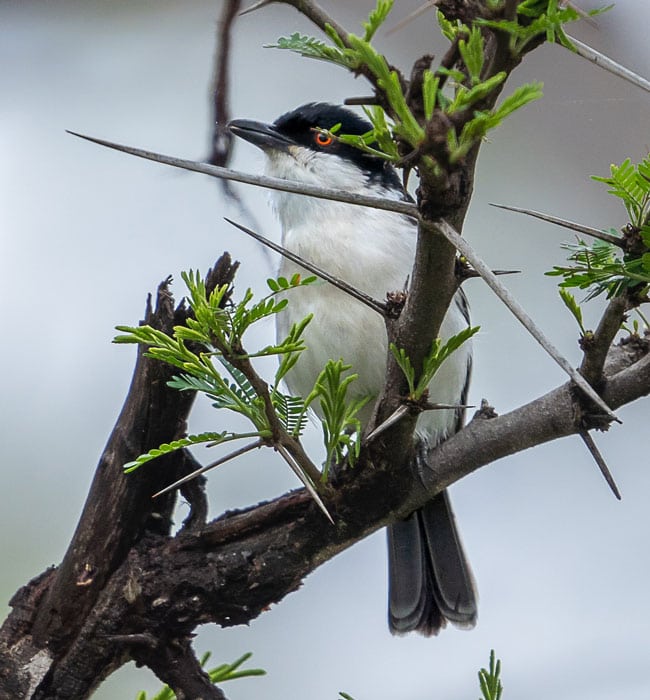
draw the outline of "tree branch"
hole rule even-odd
[[[215,685],[211,681],[208,674],[200,665],[191,647],[189,639],[176,639],[164,643],[159,643],[155,646],[134,646],[133,651],[133,656],[136,662],[146,665],[154,671],[158,677],[173,690],[178,700],[226,700],[225,694]]]
[[[179,392],[166,386],[175,371],[172,367],[146,357],[139,348],[134,375],[127,399],[101,458],[75,533],[61,565],[35,586],[31,584],[18,595],[15,605],[23,612],[20,630],[29,627],[30,645],[26,648],[31,659],[40,658],[42,662],[32,668],[43,669],[43,673],[33,678],[32,688],[46,696],[51,684],[64,682],[55,674],[59,668],[67,668],[65,687],[71,687],[71,697],[84,697],[80,690],[99,682],[121,661],[119,653],[102,648],[102,671],[88,658],[83,664],[77,660],[74,672],[68,664],[74,649],[82,648],[81,657],[89,641],[81,633],[97,608],[110,578],[127,556],[134,543],[149,534],[159,537],[169,533],[175,497],[171,495],[152,503],[150,495],[192,467],[192,460],[181,454],[176,458],[163,457],[156,470],[143,470],[128,477],[123,474],[123,465],[145,451],[183,435],[186,430],[186,419],[194,399],[194,392]],[[188,311],[183,302],[175,309],[167,278],[159,287],[155,309],[147,302],[145,322],[167,332],[187,319]],[[209,288],[231,283],[237,266],[226,253],[208,274],[206,283]],[[0,647],[11,643],[20,628],[8,624],[0,635]],[[191,493],[199,510],[196,518],[187,519],[194,526],[204,516],[205,498]],[[82,667],[88,675],[79,681]],[[57,697],[66,697],[61,690]],[[23,697],[11,694],[5,697]]]
[[[212,147],[208,162],[214,165],[226,166],[230,159],[233,136],[227,126],[231,118],[229,101],[231,36],[234,23],[241,7],[241,0],[226,0],[223,5],[222,13],[218,23],[219,33],[219,39],[216,44],[217,50],[212,96],[213,100],[213,120]],[[228,196],[233,196],[230,191]]]

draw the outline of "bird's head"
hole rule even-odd
[[[309,103],[282,115],[272,125],[250,120],[233,120],[228,124],[231,132],[261,148],[268,158],[267,173],[276,177],[328,187],[366,192],[370,189],[378,194],[386,194],[386,190],[402,193],[402,186],[395,170],[387,161],[357,149],[323,132],[339,125],[341,134],[362,135],[371,130],[371,124],[353,112],[340,106],[323,103]]]

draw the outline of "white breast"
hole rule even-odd
[[[277,192],[273,199],[283,227],[283,246],[379,300],[384,300],[387,292],[403,289],[411,273],[416,241],[416,229],[413,221],[402,215],[351,205]],[[320,282],[288,293],[289,307],[277,317],[277,333],[279,338],[285,337],[291,325],[312,312],[314,316],[304,335],[307,349],[286,379],[292,393],[307,396],[328,359],[343,359],[360,378],[349,387],[352,394],[377,396],[383,385],[387,355],[387,343],[384,322],[380,315],[326,282]],[[444,363],[430,386],[430,400],[442,403],[458,404],[467,379],[471,350],[468,342]],[[453,431],[456,422],[454,410],[424,412],[418,422],[418,432],[428,441],[437,442]],[[454,302],[446,315],[441,331],[443,338],[456,334],[467,325],[458,305]],[[296,180],[290,157],[285,157],[279,162],[272,163],[271,174]],[[279,274],[289,278],[295,271],[305,275],[311,274],[283,257]],[[372,409],[371,401],[361,416],[363,423],[369,419]]]

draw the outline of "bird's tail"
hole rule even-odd
[[[403,634],[414,630],[428,636],[437,634],[449,622],[460,628],[470,628],[475,625],[477,617],[477,597],[473,575],[467,560],[456,525],[448,494],[446,489],[405,520],[388,527],[389,593],[389,628],[395,634]]]

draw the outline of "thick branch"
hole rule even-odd
[[[170,531],[175,495],[170,495],[153,502],[150,496],[171,480],[193,469],[193,460],[185,456],[162,458],[157,469],[143,470],[127,477],[123,473],[123,465],[151,448],[182,436],[186,429],[186,419],[194,398],[193,392],[179,392],[166,386],[175,371],[172,367],[145,357],[141,348],[127,399],[101,458],[83,511],[68,550],[61,565],[37,588],[28,587],[16,598],[16,605],[23,610],[22,623],[18,627],[4,626],[0,644],[12,644],[28,629],[33,645],[33,657],[48,651],[41,656],[43,673],[32,684],[34,688],[49,688],[56,668],[67,667],[67,686],[74,687],[69,697],[83,697],[80,690],[86,682],[97,683],[119,663],[120,654],[107,646],[102,666],[93,667],[90,662],[70,666],[64,661],[75,647],[79,647],[82,631],[113,573],[122,564],[133,544],[147,534],[164,535]],[[185,323],[188,313],[184,303],[174,310],[168,279],[159,287],[155,311],[148,302],[145,323],[169,332],[175,324]],[[226,253],[208,275],[208,286],[231,283],[236,267]],[[196,526],[205,515],[205,499],[191,490],[186,492],[197,503],[197,513],[187,524]],[[81,676],[80,665],[90,674],[76,687],[73,682]]]
[[[225,626],[247,623],[298,586],[308,573],[366,535],[423,505],[436,492],[494,460],[559,437],[577,433],[573,392],[568,384],[512,412],[493,419],[474,419],[465,429],[430,452],[432,468],[423,475],[421,484],[414,483],[412,474],[388,466],[396,457],[394,443],[386,444],[382,460],[372,468],[344,472],[335,494],[327,504],[336,515],[336,528],[328,524],[303,490],[249,510],[230,514],[210,523],[201,533],[184,535],[148,548],[141,547],[118,576],[138,578],[138,600],[132,604],[142,613],[136,625],[184,634],[198,622],[212,621]],[[608,380],[604,395],[615,408],[650,393],[650,354],[639,358],[625,348],[615,348],[612,360],[627,366]]]

